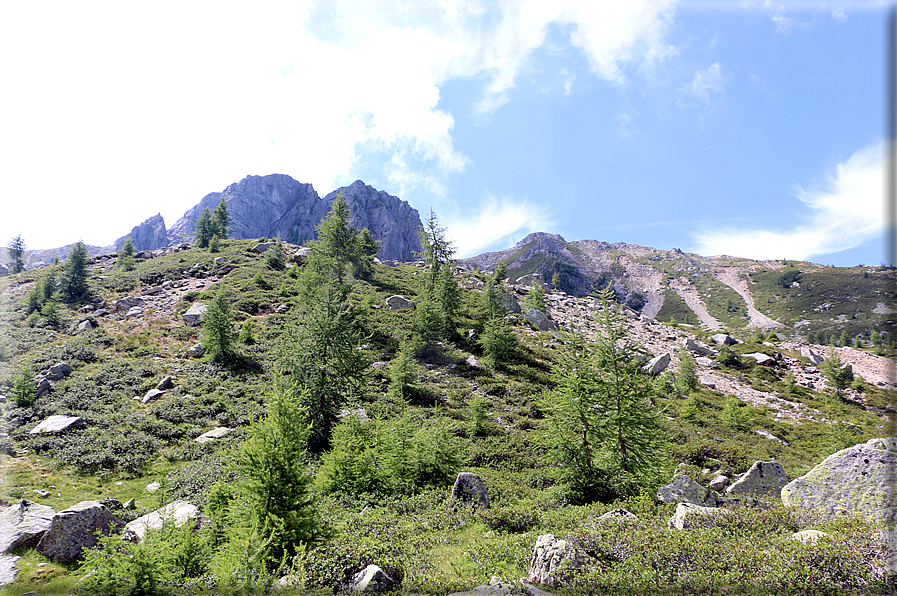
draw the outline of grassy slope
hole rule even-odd
[[[203,504],[207,487],[228,473],[222,456],[242,438],[240,430],[218,444],[199,446],[192,439],[217,424],[242,428],[262,412],[266,378],[280,326],[291,321],[288,315],[255,316],[258,345],[241,347],[244,365],[230,370],[206,361],[184,361],[176,357],[197,340],[197,332],[176,322],[145,325],[124,321],[105,322],[102,329],[77,337],[26,326],[20,297],[3,296],[1,317],[11,342],[12,361],[0,363],[0,392],[7,394],[16,372],[28,364],[38,369],[66,358],[77,370],[29,411],[4,411],[27,422],[11,434],[17,447],[30,450],[14,458],[4,456],[0,497],[10,502],[23,496],[59,509],[85,498],[138,498],[140,514],[177,497]],[[497,370],[466,365],[467,356],[481,352],[463,331],[477,327],[478,294],[465,291],[461,338],[432,353],[422,365],[412,407],[428,415],[443,414],[453,419],[462,448],[462,468],[480,473],[489,487],[492,509],[475,513],[450,506],[445,499],[450,486],[424,490],[411,497],[339,494],[319,498],[321,513],[337,531],[335,539],[308,553],[308,588],[322,588],[371,561],[404,576],[406,587],[424,593],[444,593],[486,583],[493,573],[513,579],[525,575],[535,537],[546,532],[574,538],[600,554],[601,532],[587,523],[615,505],[568,506],[555,464],[546,460],[537,432],[544,416],[540,400],[552,389],[550,374],[557,350],[549,335],[518,329],[524,348],[515,361]],[[747,426],[733,430],[720,418],[727,396],[704,388],[692,397],[700,413],[690,421],[678,416],[686,401],[674,394],[657,399],[669,416],[665,422],[671,448],[664,480],[681,461],[695,477],[707,480],[701,469],[743,472],[756,460],[778,459],[795,478],[833,450],[883,434],[882,419],[855,406],[834,401],[802,388],[787,397],[819,409],[826,418],[852,422],[856,431],[850,434],[816,421],[791,426],[747,405]],[[666,541],[665,521],[673,507],[653,504],[649,498],[621,503],[640,515],[639,526],[615,540],[636,546],[649,539],[660,548],[642,552],[643,567],[655,569],[653,579],[640,579],[632,566],[606,561],[593,586],[617,576],[668,587],[701,581],[700,545],[712,541],[716,552],[751,552],[751,531],[697,531],[674,543]],[[388,361],[412,329],[411,312],[373,308],[393,293],[415,296],[417,267],[377,267],[372,282],[359,284],[351,299],[359,308],[359,321],[367,338],[364,353],[370,361]],[[289,274],[264,268],[264,260],[246,255],[247,242],[229,241],[221,254],[244,267],[222,277],[238,319],[281,303],[296,305]],[[138,281],[157,283],[199,263],[214,272],[213,255],[194,250],[142,263],[134,273],[111,272],[92,279],[92,287],[109,299],[138,290]],[[18,594],[44,585],[68,586],[73,580],[69,568],[53,564],[38,568],[39,554],[24,552],[22,577],[8,592]],[[42,418],[55,412],[82,414],[92,427],[58,440],[29,438],[26,431]],[[758,366],[732,370],[756,387],[785,394],[785,380]],[[773,544],[772,560],[788,560],[785,538],[795,528],[784,518],[769,523],[763,544]],[[389,407],[381,399],[386,382],[383,372],[373,371],[362,404],[373,414],[389,415]],[[160,402],[144,406],[131,399],[153,386],[165,374],[174,374],[178,388]],[[487,400],[488,430],[480,436],[469,436],[470,400],[476,394]],[[679,577],[665,573],[677,556],[693,561]],[[788,446],[756,436],[754,430],[763,428],[790,442]],[[150,495],[141,489],[152,481],[164,482],[164,494]],[[830,552],[853,556],[856,548],[840,541]],[[206,295],[188,295],[175,310],[182,313],[192,300],[207,299]],[[259,287],[253,278],[260,270],[271,289]],[[828,528],[839,537],[850,534],[836,525]],[[33,493],[39,488],[51,491],[45,499]],[[5,279],[0,289],[18,280]],[[753,351],[761,346],[738,346]]]

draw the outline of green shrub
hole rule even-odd
[[[479,512],[479,516],[490,529],[498,531],[514,533],[526,532],[538,526],[541,522],[541,514],[530,506],[517,506],[515,507],[503,507],[486,509]]]

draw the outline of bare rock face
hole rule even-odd
[[[560,575],[566,570],[571,571],[581,568],[589,562],[590,558],[586,553],[571,543],[564,540],[557,540],[553,534],[540,535],[535,544],[528,574],[527,581],[549,586],[554,586],[562,583]]]
[[[22,499],[3,512],[0,516],[0,553],[5,554],[12,552],[18,548],[31,546],[37,543],[45,532],[50,528],[55,512],[51,507],[35,503]]]
[[[97,501],[82,501],[58,513],[53,517],[51,525],[38,544],[37,551],[55,562],[70,562],[79,559],[84,548],[93,548],[98,542],[97,533],[100,532],[107,536],[118,531],[125,526],[125,522],[114,515],[103,505]]]
[[[897,437],[874,439],[837,452],[826,458],[809,472],[785,485],[780,492],[784,505],[804,509],[813,509],[829,517],[847,514],[857,515],[879,523],[890,524],[897,523],[897,486],[894,481],[897,468]]]
[[[489,499],[485,484],[481,478],[477,474],[469,472],[461,472],[458,475],[452,489],[452,497],[458,499],[466,503],[474,503],[484,509],[489,508]]]
[[[137,251],[150,250],[154,250],[168,246],[168,233],[164,221],[160,213],[155,216],[151,217],[132,229],[130,233],[116,240],[114,246],[116,251],[120,250],[124,245],[126,239],[129,235]]]
[[[47,418],[29,432],[29,434],[52,433],[62,432],[68,430],[85,428],[86,424],[80,416],[53,415]]]
[[[328,210],[333,199],[341,191],[352,213],[352,226],[358,229],[367,228],[375,240],[381,241],[381,248],[377,256],[382,260],[394,260],[404,262],[412,261],[421,248],[417,233],[421,225],[420,214],[406,202],[383,191],[379,191],[358,179],[349,186],[340,188],[326,195],[323,200]]]

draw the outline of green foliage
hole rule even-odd
[[[489,278],[486,283],[485,291],[482,296],[483,330],[479,340],[487,364],[494,367],[509,362],[517,351],[519,344],[516,336],[506,322],[506,311],[501,305],[497,288],[498,283],[497,278]]]
[[[238,341],[242,344],[247,345],[251,345],[255,343],[255,338],[253,332],[253,324],[251,319],[246,319],[241,326],[239,334]]]
[[[736,398],[732,398],[726,400],[723,410],[720,416],[721,421],[732,430],[747,430],[753,414],[752,409],[741,401]]]
[[[225,362],[232,360],[236,354],[233,345],[232,321],[226,292],[222,287],[214,296],[202,318],[203,335],[203,345],[216,361]]]
[[[225,197],[222,197],[215,209],[212,215],[212,234],[210,240],[213,238],[227,238],[229,234],[229,225],[231,218],[228,211]],[[209,252],[217,252],[217,250],[211,251]]]
[[[286,265],[282,243],[278,240],[266,253],[265,261],[268,268],[278,271],[284,270]]]
[[[471,412],[469,434],[474,437],[486,435],[491,430],[487,412],[488,402],[483,396],[476,394],[470,400],[470,406]]]
[[[423,249],[418,255],[426,262],[428,267],[421,279],[416,306],[415,321],[416,330],[426,339],[436,339],[453,335],[461,307],[461,298],[460,289],[452,271],[451,258],[454,253],[454,247],[445,235],[446,229],[439,227],[435,213],[431,209],[427,222],[419,229],[418,234]]]
[[[246,498],[253,517],[270,530],[272,546],[276,555],[283,553],[294,554],[299,543],[310,544],[321,538],[323,530],[314,507],[314,502],[310,492],[311,478],[307,471],[305,448],[309,436],[308,415],[304,403],[308,401],[308,393],[295,385],[289,386],[277,381],[268,395],[266,416],[248,427],[246,438],[235,455],[235,469],[242,475],[241,492]]]
[[[559,289],[560,283],[560,279],[559,275],[556,271],[552,276],[551,283],[551,285],[553,289]]]
[[[679,354],[679,366],[676,378],[676,387],[681,394],[687,395],[696,390],[698,385],[697,371],[695,362],[691,354],[686,350],[682,350]]]
[[[35,401],[35,391],[34,372],[29,369],[24,369],[16,379],[12,392],[12,398],[17,407],[24,408],[32,406]]]
[[[324,455],[317,482],[324,492],[375,493],[412,493],[427,485],[441,486],[450,483],[460,465],[458,443],[452,434],[448,421],[441,418],[422,418],[407,411],[400,419],[361,421],[355,416],[347,416],[334,428],[333,449]]]
[[[553,459],[563,462],[566,482],[576,500],[585,501],[610,498],[618,489],[613,486],[630,475],[650,477],[662,463],[664,444],[658,411],[649,403],[654,394],[650,380],[640,373],[636,350],[627,333],[625,317],[612,303],[609,289],[601,293],[602,307],[598,317],[600,331],[595,344],[587,344],[580,334],[567,335],[560,362],[553,376],[557,387],[544,401],[544,409],[548,415],[542,431]]]
[[[409,397],[410,393],[413,389],[417,379],[417,373],[418,367],[414,357],[415,351],[415,347],[414,342],[407,340],[402,342],[401,346],[394,359],[390,362],[389,373],[389,383],[388,392],[389,396],[398,401],[405,402]]]
[[[374,242],[369,233],[365,234],[350,226],[351,212],[345,199],[340,192],[332,203],[327,216],[316,225],[317,239],[308,243],[312,250],[302,275],[307,293],[312,293],[323,281],[334,280],[341,293],[348,293],[344,285],[352,275],[368,275],[375,255],[379,249],[378,243]]]
[[[311,450],[321,452],[329,446],[331,430],[337,420],[340,411],[350,399],[360,394],[366,380],[367,364],[358,348],[360,338],[355,325],[355,314],[352,308],[340,299],[339,291],[334,284],[324,284],[311,299],[307,313],[293,324],[286,327],[279,342],[280,366],[308,390],[302,395],[311,428],[308,445]]]
[[[853,375],[852,368],[844,363],[836,350],[830,350],[825,360],[820,367],[822,371],[839,396],[853,381]]]
[[[7,243],[7,253],[11,261],[11,272],[14,274],[24,271],[24,256],[26,248],[25,242],[19,234]]]
[[[736,367],[740,365],[740,360],[737,354],[735,354],[729,347],[721,347],[718,353],[716,360],[721,364],[731,367]]]
[[[524,302],[527,307],[543,312],[547,310],[545,299],[545,292],[540,281],[536,280],[531,286]]]
[[[54,297],[52,297],[43,304],[40,310],[41,317],[52,327],[59,327],[62,321],[62,314],[60,310],[60,302]]]
[[[68,303],[76,303],[82,301],[88,294],[87,249],[83,242],[79,241],[74,246],[68,256],[60,283],[59,289],[62,300]]]
[[[120,268],[125,271],[132,271],[135,267],[135,247],[129,235],[125,240],[123,245],[118,254],[117,265]]]
[[[218,236],[214,234],[211,238],[208,243],[208,247],[209,253],[216,253],[220,252],[220,244]]]

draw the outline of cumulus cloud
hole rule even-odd
[[[785,230],[730,228],[707,230],[692,234],[697,246],[696,253],[708,255],[724,254],[757,259],[772,259],[787,258],[807,260],[814,256],[829,254],[852,248],[878,236],[883,230],[883,147],[878,144],[857,151],[827,175],[823,184],[813,188],[793,187],[792,192],[803,204],[808,212],[801,216],[804,223]]]
[[[719,63],[718,62],[696,72],[690,83],[686,85],[680,90],[686,97],[679,100],[678,105],[683,106],[690,104],[693,100],[697,100],[702,103],[706,104],[711,102],[712,96],[723,92],[726,82],[726,78]]]
[[[517,241],[528,233],[548,230],[554,225],[550,215],[545,209],[530,204],[525,200],[516,200],[511,197],[498,198],[488,193],[476,212],[458,213],[450,213],[440,220],[447,226],[447,233],[457,249],[457,257],[462,258],[472,256],[501,243],[503,249]]]

